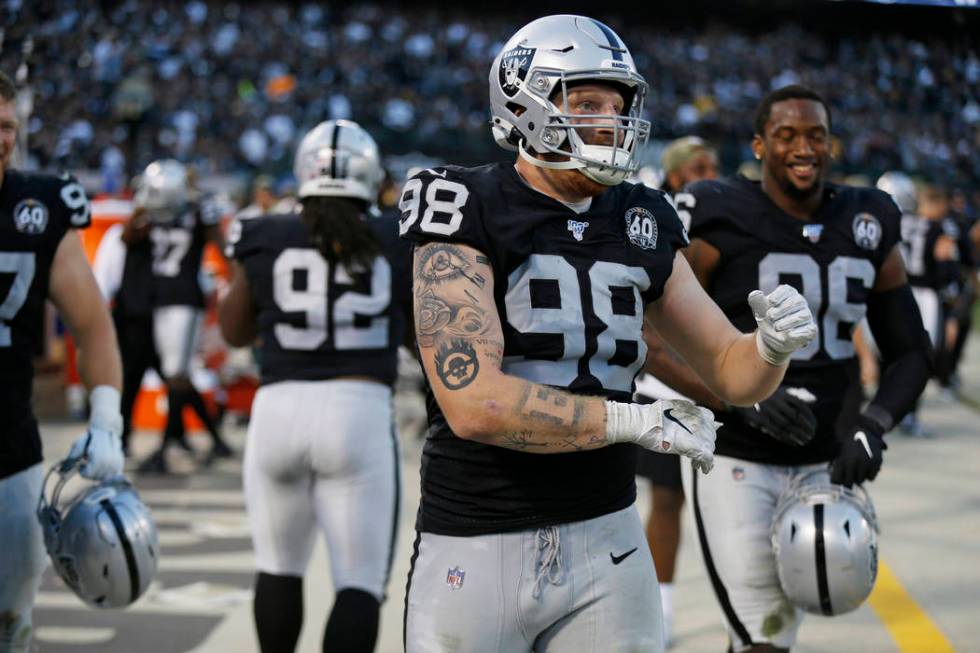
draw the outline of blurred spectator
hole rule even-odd
[[[256,177],[252,185],[252,199],[251,203],[239,211],[235,217],[238,219],[249,219],[272,213],[278,199],[274,191],[274,181],[271,176],[262,174]]]
[[[384,150],[396,155],[414,151],[463,164],[500,157],[487,128],[486,74],[502,40],[522,19],[512,11],[474,13],[442,6],[289,3],[194,0],[181,6],[136,0],[119,3],[83,3],[78,0],[50,0],[46,2],[8,3],[1,68],[10,71],[20,62],[16,43],[30,33],[36,41],[33,71],[37,94],[30,146],[32,158],[42,165],[98,169],[107,142],[121,143],[119,123],[130,124],[127,164],[136,167],[163,156],[176,156],[206,172],[289,171],[289,150],[297,134],[327,118],[354,118],[370,130]],[[712,23],[687,27],[602,15],[635,48],[633,55],[651,85],[645,108],[658,141],[694,133],[718,145],[722,165],[733,170],[746,158],[744,123],[765,90],[795,81],[820,89],[842,121],[833,127],[842,144],[837,164],[843,174],[860,172],[873,177],[887,169],[903,169],[974,189],[980,177],[980,48],[967,33],[938,29],[923,37],[884,31],[877,24],[861,32],[804,26],[789,19],[788,10],[764,28]]]

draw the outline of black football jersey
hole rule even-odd
[[[676,213],[662,192],[627,183],[607,189],[582,214],[526,185],[511,164],[497,164],[471,169],[452,167],[425,170],[406,182],[400,204],[403,236],[417,243],[440,241],[469,245],[487,256],[493,269],[495,301],[504,332],[504,373],[578,393],[631,401],[634,378],[644,362],[646,350],[641,334],[645,306],[660,297],[672,269],[675,252],[688,241]],[[591,518],[629,506],[635,498],[635,446],[622,444],[591,451],[541,456],[465,440],[454,435],[429,388],[427,394],[429,430],[422,461],[422,495],[418,527],[423,531],[460,535],[500,532]]]
[[[6,477],[41,461],[41,444],[31,406],[34,356],[42,352],[44,307],[48,296],[50,269],[58,246],[68,229],[88,227],[90,220],[90,204],[82,187],[71,176],[60,177],[7,170],[0,188],[0,416],[0,478]]]
[[[323,380],[342,376],[368,375],[390,386],[397,377],[397,348],[402,342],[411,303],[411,247],[398,238],[397,215],[391,214],[367,218],[382,248],[371,269],[349,269],[341,265],[330,265],[316,249],[299,214],[267,216],[236,222],[229,235],[229,253],[244,266],[257,316],[260,345],[261,382],[265,384],[288,380]]]
[[[910,285],[938,290],[950,280],[944,278],[943,266],[937,265],[934,253],[937,240],[944,233],[943,222],[930,220],[913,214],[904,214],[901,219],[901,249]]]
[[[126,252],[122,277],[114,299],[113,313],[120,318],[148,318],[152,316],[154,304],[153,291],[154,286],[152,242],[148,239],[126,245]]]
[[[866,313],[866,303],[880,268],[900,237],[900,212],[888,195],[878,190],[826,184],[822,205],[809,223],[791,217],[775,205],[762,190],[759,183],[742,177],[696,182],[676,197],[677,204],[691,212],[691,238],[700,238],[717,248],[721,255],[707,291],[736,326],[744,332],[752,332],[757,326],[746,298],[751,291],[758,288],[769,294],[780,284],[792,285],[805,297],[819,327],[818,337],[793,355],[782,387],[801,388],[817,399],[811,406],[819,423],[816,437],[804,448],[785,445],[749,427],[732,414],[722,412],[716,447],[717,454],[766,463],[792,465],[827,461],[837,453],[835,426],[845,407],[847,394],[858,378],[852,331]]]
[[[183,305],[187,306],[204,307],[205,301],[200,281],[201,266],[208,228],[218,223],[220,217],[208,210],[206,205],[191,204],[168,221],[154,223],[149,232],[149,238],[152,248],[153,297],[155,306]]]

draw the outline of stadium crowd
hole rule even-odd
[[[443,7],[413,8],[364,3],[343,7],[314,4],[287,6],[271,2],[195,1],[179,5],[132,0],[84,10],[77,0],[7,3],[2,69],[14,71],[23,56],[15,44],[33,36],[34,113],[29,123],[30,155],[40,167],[97,168],[110,172],[136,169],[154,158],[170,156],[195,164],[203,172],[287,172],[297,137],[321,119],[351,118],[368,127],[386,153],[399,154],[415,150],[467,164],[497,155],[487,132],[486,66],[517,19],[505,12],[478,16]],[[918,38],[886,32],[847,36],[806,28],[790,22],[760,34],[728,25],[684,29],[640,23],[612,14],[605,18],[634,46],[634,57],[652,85],[646,108],[659,141],[694,133],[718,144],[722,161],[732,167],[749,157],[744,119],[767,90],[797,81],[821,90],[844,119],[833,127],[842,144],[837,167],[874,176],[887,169],[901,169],[970,187],[980,178],[980,158],[973,155],[980,139],[980,52],[969,38]]]

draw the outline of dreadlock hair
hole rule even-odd
[[[765,96],[760,103],[755,114],[754,125],[755,133],[761,136],[765,135],[765,127],[770,117],[772,105],[782,101],[794,99],[810,100],[820,103],[824,108],[827,116],[828,128],[831,128],[831,112],[830,107],[820,94],[804,85],[793,84],[772,91]]]
[[[332,265],[339,263],[350,269],[354,265],[369,269],[380,250],[380,246],[374,233],[366,221],[366,203],[357,199],[341,197],[310,196],[302,199],[302,219],[310,233],[313,243],[324,258]]]

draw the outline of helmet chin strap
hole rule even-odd
[[[583,160],[571,159],[561,162],[546,161],[536,157],[525,149],[523,139],[517,144],[520,157],[529,163],[537,167],[547,169],[557,169],[561,170],[576,169],[591,180],[603,185],[609,186],[618,185],[628,176],[625,172],[618,171],[599,173],[589,168],[589,164]]]
[[[571,158],[567,161],[556,162],[554,161],[547,161],[537,158],[526,150],[524,144],[523,138],[518,144],[518,149],[520,157],[529,163],[539,168],[564,170],[573,169],[580,169],[585,167],[586,163]]]

